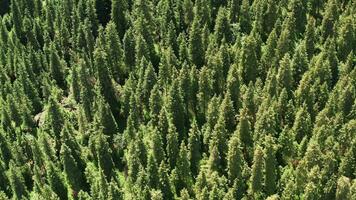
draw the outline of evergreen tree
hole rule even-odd
[[[242,1],[239,13],[240,13],[239,20],[240,27],[242,32],[247,33],[249,33],[251,29],[251,21],[249,9],[250,5],[250,1],[248,0],[242,0]]]
[[[184,105],[182,94],[177,80],[174,80],[171,87],[169,91],[167,102],[167,108],[168,112],[172,115],[173,124],[174,124],[179,134],[179,140],[183,139],[186,133],[186,129],[185,125],[186,119],[186,111]]]
[[[176,166],[176,162],[179,155],[179,146],[178,148],[179,143],[178,138],[178,134],[175,127],[171,121],[171,119],[170,119],[168,127],[168,131],[166,140],[167,142],[166,151],[167,153],[168,163],[171,169],[172,169]]]
[[[228,150],[227,159],[228,169],[227,167],[228,177],[230,181],[230,182],[234,182],[236,180],[237,182],[242,181],[242,173],[244,161],[242,153],[242,149],[240,140],[239,139],[238,135],[234,134],[230,139],[229,142],[229,146]]]
[[[188,145],[191,171],[194,177],[195,176],[198,174],[199,166],[199,162],[201,159],[201,150],[202,152],[201,145],[201,134],[196,121],[195,118],[192,123],[192,126],[190,130],[189,131]]]
[[[127,68],[129,72],[133,71],[135,64],[135,42],[134,35],[132,29],[128,29],[125,34],[123,40],[123,46],[125,58],[125,63]]]
[[[356,37],[354,33],[354,29],[355,29],[352,25],[352,19],[350,18],[346,18],[345,20],[344,18],[343,26],[340,27],[338,36],[337,41],[338,51],[338,55],[340,59],[341,60],[345,60],[351,51],[354,50],[354,46],[356,45]]]
[[[198,17],[195,17],[193,21],[193,23],[190,30],[189,39],[189,53],[191,61],[191,62],[199,68],[200,68],[204,65],[205,61],[204,62],[205,54],[202,41],[202,36],[201,29]]]
[[[61,153],[61,162],[63,166],[63,170],[65,177],[66,182],[68,185],[70,189],[70,191],[77,192],[84,186],[85,181],[82,173],[78,167],[78,163],[76,162],[71,154],[71,151],[64,143],[61,148],[60,155]]]
[[[153,154],[149,154],[147,164],[147,169],[146,167],[147,174],[148,184],[150,187],[151,188],[157,188],[159,184],[159,180],[158,169],[157,162]]]
[[[306,49],[307,55],[308,55],[308,59],[311,59],[314,53],[315,47],[315,41],[316,39],[314,27],[315,27],[315,19],[311,17],[309,17],[308,20],[306,27],[306,30],[304,36],[304,41]]]
[[[258,146],[255,148],[253,161],[252,172],[250,190],[254,195],[260,193],[262,188],[263,174],[263,152],[261,148],[261,147]]]
[[[227,131],[230,133],[232,133],[236,128],[235,110],[233,106],[233,102],[231,100],[231,96],[229,92],[225,94],[225,97],[221,103],[220,108],[220,112],[219,117],[221,117],[224,119],[226,126]]]
[[[48,162],[47,165],[46,169],[47,171],[47,176],[49,184],[49,185],[54,192],[62,199],[66,199],[68,198],[67,194],[67,189],[65,185],[64,186],[64,182],[59,170],[52,162]]]
[[[126,30],[127,24],[127,20],[125,14],[125,13],[127,9],[127,2],[120,0],[113,0],[111,4],[111,20],[115,23],[118,34],[121,39],[123,38]]]
[[[108,62],[107,63],[109,66],[110,71],[112,75],[112,76],[116,82],[120,82],[123,83],[126,71],[123,61],[123,52],[122,47],[115,23],[111,22],[109,22],[106,27],[105,31],[106,41],[106,50]]]
[[[60,137],[60,134],[64,124],[64,120],[60,106],[59,106],[54,97],[50,97],[48,101],[48,104],[46,116],[46,123],[45,123],[48,128],[47,128],[50,132],[54,134],[53,136],[55,137],[56,141],[58,141]],[[59,150],[60,146],[56,146],[56,149]]]
[[[149,100],[149,107],[151,120],[153,125],[158,125],[160,112],[162,108],[162,100],[161,93],[160,93],[158,84],[155,84],[152,89],[151,92]]]
[[[65,83],[63,71],[62,67],[63,67],[62,61],[61,61],[54,44],[52,43],[50,47],[50,59],[49,68],[51,76],[61,88],[64,88],[66,84]]]
[[[333,0],[330,0],[329,2],[328,0],[325,9],[323,19],[321,25],[321,33],[324,40],[328,38],[329,36],[334,35],[335,31],[334,30],[334,21],[335,23],[339,10],[338,12],[337,2]]]
[[[172,199],[174,194],[171,188],[169,179],[168,175],[168,171],[167,167],[164,162],[161,162],[160,167],[159,165],[159,170],[158,175],[159,173],[159,187],[162,192],[163,197],[167,199]]]
[[[106,63],[107,63],[106,59],[106,55],[102,50],[98,49],[94,52],[94,60],[95,58],[94,64],[96,68],[96,71],[98,75],[98,86],[101,94],[109,105],[111,109],[115,114],[119,112],[118,106],[119,108],[115,90],[109,74],[109,72]]]
[[[198,102],[200,108],[200,112],[204,117],[206,113],[207,112],[209,100],[211,97],[213,93],[212,82],[211,78],[210,71],[208,68],[204,67],[200,70],[199,81],[199,88],[197,96]]]
[[[240,59],[239,63],[240,69],[242,74],[241,75],[243,80],[245,84],[247,84],[251,81],[253,82],[256,80],[257,76],[258,67],[256,51],[255,52],[256,46],[256,42],[255,38],[251,35],[247,37],[246,37],[243,44],[241,51]]]
[[[97,108],[98,112],[95,114],[94,119],[95,123],[97,124],[98,128],[102,127],[103,129],[103,133],[107,135],[111,136],[115,135],[118,131],[118,129],[117,124],[109,107],[109,106],[101,96],[100,95],[97,101]]]
[[[306,136],[308,137],[311,133],[311,119],[309,114],[305,107],[303,106],[297,111],[294,123],[292,129],[293,132],[297,141],[299,142]]]
[[[277,176],[277,171],[276,169],[277,165],[277,161],[275,155],[275,145],[273,137],[272,137],[268,135],[265,139],[265,153],[264,151],[265,157],[265,165],[264,163],[265,171],[265,175],[264,180],[265,190],[267,195],[271,195],[274,194],[277,188],[277,182],[276,184]]]
[[[176,167],[177,171],[178,179],[179,180],[177,185],[175,187],[179,189],[176,191],[180,191],[181,189],[189,187],[191,181],[190,160],[189,162],[188,151],[186,146],[183,141],[180,146],[179,155],[178,160],[177,158],[177,163]]]
[[[20,12],[21,8],[19,4],[21,2],[11,2],[10,7],[11,5],[12,19],[14,28],[17,35],[21,38],[22,32],[23,14],[22,16],[21,10]]]
[[[92,137],[94,137],[95,138],[90,138],[89,145],[90,147],[94,149],[92,150],[99,168],[100,169],[101,169],[105,176],[108,181],[110,181],[112,176],[112,171],[114,167],[114,163],[113,163],[111,154],[111,150],[107,141],[107,139],[103,134],[99,134]]]
[[[280,60],[280,65],[277,76],[277,81],[278,85],[280,88],[280,90],[284,88],[285,88],[288,94],[291,95],[291,93],[293,90],[293,83],[294,83],[292,71],[291,67],[291,63],[289,54],[285,54],[285,55],[281,61]]]
[[[225,38],[226,41],[228,42],[232,41],[232,33],[231,33],[229,20],[227,15],[228,13],[226,9],[221,7],[220,7],[216,18],[214,31],[215,29],[215,34],[217,45],[221,44],[221,41]]]
[[[345,199],[349,199],[350,197],[350,182],[349,178],[345,177],[340,177],[338,180],[337,184],[336,199],[338,200]]]

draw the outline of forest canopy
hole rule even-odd
[[[356,199],[356,22],[356,1],[348,0],[89,0],[0,0],[0,199],[67,200],[171,200],[199,200],[266,199],[321,200],[332,199],[341,200]]]

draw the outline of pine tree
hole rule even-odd
[[[135,45],[136,47],[134,36],[132,29],[129,28],[126,32],[123,39],[123,46],[125,58],[125,63],[128,70],[128,72],[129,72],[133,71],[135,64]]]
[[[228,15],[230,23],[235,23],[237,22],[240,15],[240,9],[242,0],[229,0],[228,3]]]
[[[178,138],[178,134],[174,125],[172,121],[171,123],[171,118],[168,125],[168,131],[166,140],[167,142],[166,151],[167,153],[168,163],[171,169],[173,169],[176,165],[176,161],[179,155],[179,146],[178,148],[179,143]]]
[[[84,186],[84,181],[85,181],[82,173],[78,167],[78,163],[76,162],[71,154],[71,150],[64,144],[63,144],[60,151],[61,157],[61,162],[63,166],[63,170],[65,177],[66,182],[72,191],[77,192]]]
[[[276,184],[277,176],[277,169],[276,171],[277,165],[277,161],[275,155],[275,145],[274,140],[272,136],[269,135],[265,137],[265,153],[264,151],[265,157],[265,165],[264,163],[265,171],[264,182],[265,190],[267,195],[271,195],[275,193],[277,188],[277,182]]]
[[[350,182],[349,178],[343,176],[339,178],[337,184],[336,199],[338,200],[345,199],[349,199],[350,197]]]
[[[127,9],[127,2],[120,0],[114,0],[113,2],[112,0],[111,11],[111,20],[115,23],[116,27],[118,33],[120,38],[123,39],[126,30],[127,24],[127,20],[125,16],[125,13]]]
[[[255,148],[254,155],[252,169],[251,183],[250,187],[252,194],[256,194],[260,192],[261,192],[262,187],[263,173],[263,152],[261,148],[261,147],[258,146]]]
[[[21,9],[19,3],[20,2],[11,2],[10,7],[11,5],[12,19],[14,28],[17,35],[21,38],[22,36],[22,30],[23,16],[20,10]]]
[[[169,91],[167,103],[167,109],[168,113],[172,115],[173,124],[174,124],[179,134],[179,140],[183,139],[186,133],[186,129],[185,125],[186,119],[186,111],[184,105],[182,94],[180,89],[178,80],[174,80],[171,87]]]
[[[354,33],[354,29],[355,29],[352,25],[352,19],[350,18],[345,18],[343,21],[342,25],[339,30],[337,41],[338,51],[338,55],[341,61],[342,60],[346,60],[347,57],[352,50],[354,50],[354,46],[356,45],[356,37]]]
[[[139,157],[139,153],[137,147],[137,146],[134,141],[135,140],[131,140],[129,144],[128,143],[127,151],[125,154],[127,163],[128,173],[128,179],[133,182],[135,182],[137,178],[139,171],[139,169],[141,165]]]
[[[117,82],[123,83],[125,77],[126,71],[125,66],[124,68],[123,52],[122,47],[118,33],[116,29],[116,26],[114,22],[109,22],[106,27],[105,31],[106,43],[106,50],[108,62],[106,63],[110,66],[107,68],[109,68],[113,78]]]
[[[304,36],[304,41],[308,58],[309,59],[311,59],[314,54],[315,48],[315,41],[316,39],[314,27],[315,27],[315,19],[311,17],[309,17],[307,22],[306,29]]]
[[[278,85],[281,91],[284,87],[285,88],[288,94],[291,95],[291,91],[292,93],[294,86],[293,88],[294,83],[292,71],[291,67],[291,63],[289,54],[285,54],[285,55],[281,61],[280,62],[277,77],[276,75]]]
[[[226,156],[228,148],[228,136],[229,138],[228,132],[226,128],[226,124],[225,119],[220,116],[219,116],[218,120],[215,126],[214,127],[212,135],[212,140],[215,141],[218,148],[222,162],[223,167],[225,167],[225,160],[224,160]]]
[[[249,0],[242,0],[242,1],[239,13],[240,13],[239,20],[240,27],[242,32],[247,33],[249,33],[251,29],[251,22],[249,9],[250,5],[248,4],[250,4]]]
[[[294,53],[293,58],[291,62],[291,68],[293,71],[293,76],[295,83],[299,83],[300,79],[301,81],[302,76],[308,69],[308,60],[305,43],[301,42],[296,48]]]
[[[161,162],[160,166],[159,167],[159,173],[158,171],[159,177],[159,187],[162,192],[164,199],[172,199],[174,196],[174,194],[171,188],[169,179],[168,175],[168,171],[167,167],[164,162]]]
[[[248,114],[248,111],[246,107],[245,107],[240,110],[240,120],[236,130],[238,133],[240,140],[242,144],[245,148],[251,148],[253,144],[251,127]]]
[[[150,188],[157,188],[159,184],[159,178],[157,162],[153,154],[151,154],[153,153],[149,154],[147,164],[147,169],[146,167],[147,174],[148,184]]]
[[[53,78],[60,87],[64,89],[66,84],[64,78],[63,70],[62,67],[63,67],[62,63],[63,63],[58,55],[57,51],[55,47],[55,44],[52,43],[50,47],[50,59],[49,68],[51,77]]]
[[[46,125],[48,130],[54,134],[55,135],[53,135],[57,142],[58,141],[59,141],[61,131],[63,127],[64,123],[64,118],[60,107],[56,101],[54,97],[50,97],[48,101],[47,114],[46,112],[45,125]],[[56,149],[59,150],[60,146],[56,146]]]
[[[304,106],[303,106],[297,111],[294,123],[292,129],[294,135],[297,141],[300,142],[305,136],[309,137],[311,133],[312,128],[311,125],[312,124],[311,120],[310,115]]]
[[[236,180],[238,182],[242,180],[242,174],[243,166],[244,159],[243,159],[241,142],[240,141],[238,135],[234,134],[230,139],[229,142],[227,158],[227,164],[228,168],[227,169],[229,181],[232,183]]]
[[[334,23],[336,20],[339,13],[337,5],[337,3],[335,0],[331,0],[327,2],[323,16],[323,19],[321,25],[321,34],[324,40],[328,38],[330,36],[334,35],[335,32]]]
[[[52,162],[48,161],[46,165],[48,166],[46,167],[47,173],[47,177],[49,184],[49,185],[54,192],[62,199],[67,199],[67,189],[65,185],[64,184],[63,179],[59,170]]]
[[[241,99],[240,95],[241,93],[240,89],[241,83],[240,78],[238,74],[238,70],[237,65],[233,65],[230,69],[227,77],[226,84],[226,93],[230,93],[233,104],[235,111],[239,110],[239,109],[241,106]]]
[[[193,8],[194,8],[193,2],[190,0],[184,0],[183,3],[183,5],[184,21],[186,25],[190,25],[192,22],[194,18]]]
[[[113,171],[114,165],[114,164],[112,160],[111,151],[109,144],[106,137],[103,134],[99,134],[90,139],[89,144],[94,150],[94,155],[99,168],[100,169],[101,169],[105,176],[107,181],[110,181],[113,174],[112,169]]]
[[[179,180],[177,185],[175,186],[179,189],[176,191],[180,191],[181,189],[189,187],[191,183],[191,178],[190,163],[188,155],[188,151],[186,146],[183,141],[180,146],[179,155],[178,160],[177,158],[177,163],[176,167],[177,171],[178,179]]]
[[[269,35],[265,46],[262,47],[261,64],[261,66],[259,70],[259,74],[260,74],[262,79],[264,80],[266,77],[266,70],[268,73],[268,69],[275,66],[276,62],[277,62],[275,57],[276,53],[277,41],[278,38],[277,37],[276,29],[273,29]]]
[[[142,89],[143,97],[142,99],[146,109],[149,105],[149,100],[151,93],[151,92],[155,85],[157,81],[157,76],[151,63],[149,63],[147,67],[146,65],[146,68],[142,85]]]
[[[255,81],[257,77],[258,67],[256,51],[255,52],[256,46],[256,41],[252,34],[251,36],[246,37],[243,44],[241,51],[240,59],[239,64],[242,75],[242,78],[245,84],[247,84],[251,81],[253,82]]]
[[[153,125],[158,125],[160,112],[162,108],[162,100],[161,93],[160,93],[158,84],[154,84],[153,89],[152,88],[149,100],[149,107],[151,120]]]
[[[202,35],[198,17],[195,17],[193,21],[192,27],[191,27],[189,35],[189,53],[191,61],[191,62],[199,68],[200,68],[204,65],[205,59],[205,54],[202,41]]]
[[[307,11],[305,5],[308,3],[304,0],[294,0],[290,2],[289,6],[295,17],[295,21],[296,23],[295,27],[297,34],[301,34],[304,33],[306,22],[307,24],[307,17],[306,13]]]
[[[118,128],[117,124],[109,107],[109,106],[101,96],[100,95],[97,101],[97,113],[95,113],[94,120],[100,130],[100,127],[104,128],[102,129],[103,133],[109,136],[113,136],[114,135],[118,132]]]
[[[204,116],[206,116],[206,114],[208,107],[209,100],[213,94],[213,83],[211,77],[211,72],[207,67],[203,67],[200,71],[199,80],[199,88],[197,96],[199,107],[200,113]]]
[[[18,106],[15,101],[15,99],[13,95],[8,94],[7,97],[6,102],[7,100],[7,108],[11,121],[15,123],[15,126],[19,126],[21,123],[21,119],[19,111]]]
[[[94,64],[96,68],[96,71],[98,75],[98,86],[101,94],[109,105],[113,113],[118,113],[119,109],[119,105],[117,99],[115,90],[109,74],[109,72],[106,63],[107,63],[106,59],[106,55],[102,50],[98,49],[94,52]]]
[[[229,20],[227,15],[228,13],[226,9],[221,7],[220,6],[216,19],[215,24],[215,28],[214,28],[217,45],[220,45],[222,40],[225,39],[228,44],[231,40],[232,42],[232,32],[231,32]]]
[[[236,128],[235,110],[233,106],[233,102],[232,102],[230,93],[228,92],[227,92],[220,106],[220,111],[219,117],[225,118],[224,119],[226,126],[226,128],[229,133],[232,133]]]
[[[189,131],[188,145],[191,171],[193,175],[194,176],[198,175],[199,165],[199,163],[201,159],[201,150],[202,152],[201,145],[201,134],[196,121],[197,120],[193,119],[192,126],[190,130]]]
[[[217,143],[216,139],[212,139],[209,146],[209,153],[210,153],[208,162],[209,170],[213,172],[214,171],[220,171],[222,161],[221,154],[219,151],[218,147],[218,143]]]
[[[292,32],[294,29],[295,23],[295,19],[293,15],[291,14],[289,14],[285,19],[283,23],[282,28],[277,44],[276,53],[277,61],[281,59],[285,56],[286,53],[290,53],[293,50],[294,46],[294,32]]]
[[[19,199],[26,198],[27,196],[27,192],[24,180],[24,178],[20,172],[19,174],[19,169],[15,164],[13,160],[12,159],[9,163],[9,169],[7,173],[7,174],[12,192],[13,192],[13,198],[15,199]]]

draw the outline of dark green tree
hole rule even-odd
[[[63,170],[66,182],[66,183],[70,189],[69,191],[72,191],[76,192],[80,191],[81,188],[83,188],[85,181],[82,173],[78,167],[78,163],[76,162],[71,154],[71,151],[64,143],[61,148],[60,154],[61,156],[61,162],[63,166]]]
[[[110,66],[107,68],[109,68],[113,78],[117,82],[123,83],[126,73],[126,69],[124,65],[123,52],[122,47],[118,33],[116,29],[116,26],[114,22],[109,22],[106,27],[105,31],[106,43],[106,50],[108,62],[106,63]]]
[[[118,34],[121,39],[123,39],[127,26],[127,20],[125,15],[128,6],[126,1],[120,0],[114,0],[112,1],[111,10],[111,20],[115,23]]]
[[[240,69],[242,78],[245,84],[248,84],[251,80],[253,83],[256,79],[258,74],[257,75],[258,69],[258,62],[256,53],[255,49],[257,48],[256,45],[256,41],[252,34],[251,36],[246,37],[243,43],[243,44],[240,57],[239,64]]]
[[[198,17],[195,17],[192,24],[189,35],[189,54],[191,62],[199,68],[200,68],[204,65],[205,61],[205,52],[203,47],[202,38],[201,25],[200,25]]]
[[[114,135],[118,132],[118,127],[116,122],[110,109],[108,104],[107,104],[103,98],[104,97],[99,96],[96,101],[97,105],[96,107],[97,109],[97,113],[95,113],[94,117],[94,121],[98,127],[97,126],[98,129],[103,128],[102,130],[104,134],[112,137]]]
[[[192,126],[190,130],[189,131],[188,145],[191,171],[193,175],[194,176],[198,175],[199,167],[199,163],[201,159],[202,155],[201,154],[202,149],[201,148],[201,134],[199,128],[195,119],[194,118],[191,126]]]
[[[54,42],[50,46],[50,54],[49,71],[51,76],[56,82],[60,87],[64,89],[66,84],[65,82],[63,70],[63,62],[58,55]]]
[[[229,141],[227,159],[227,172],[229,180],[232,184],[235,180],[238,182],[242,180],[242,171],[244,166],[244,162],[241,143],[238,135],[234,134],[230,139]]]
[[[116,94],[107,66],[107,57],[103,50],[99,49],[96,49],[94,53],[94,63],[98,77],[98,84],[99,90],[101,94],[109,105],[113,113],[117,114],[118,112],[119,114],[119,106]]]
[[[264,165],[265,169],[264,183],[265,189],[267,195],[271,195],[275,193],[277,188],[277,161],[275,155],[275,153],[276,149],[274,140],[272,136],[269,135],[265,137],[265,153],[264,151],[265,157],[265,161]]]
[[[7,175],[9,180],[10,186],[13,193],[13,198],[15,199],[19,199],[26,198],[27,196],[27,192],[24,180],[24,178],[20,172],[19,169],[12,160],[9,163],[9,170],[7,171]]]
[[[222,40],[225,38],[226,42],[228,42],[228,43],[232,41],[232,34],[230,26],[230,23],[227,15],[228,13],[228,11],[224,8],[220,7],[216,18],[214,32],[216,38],[217,45],[220,45]]]
[[[257,146],[255,149],[254,154],[252,169],[252,173],[251,177],[250,188],[251,193],[255,195],[256,194],[260,192],[261,192],[263,183],[263,152],[261,148],[262,147]]]

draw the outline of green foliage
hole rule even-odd
[[[347,0],[293,0],[289,1],[257,0],[129,0],[45,0],[0,0],[0,199],[238,199],[356,199],[356,160],[355,119],[356,115],[355,24],[355,2]]]

